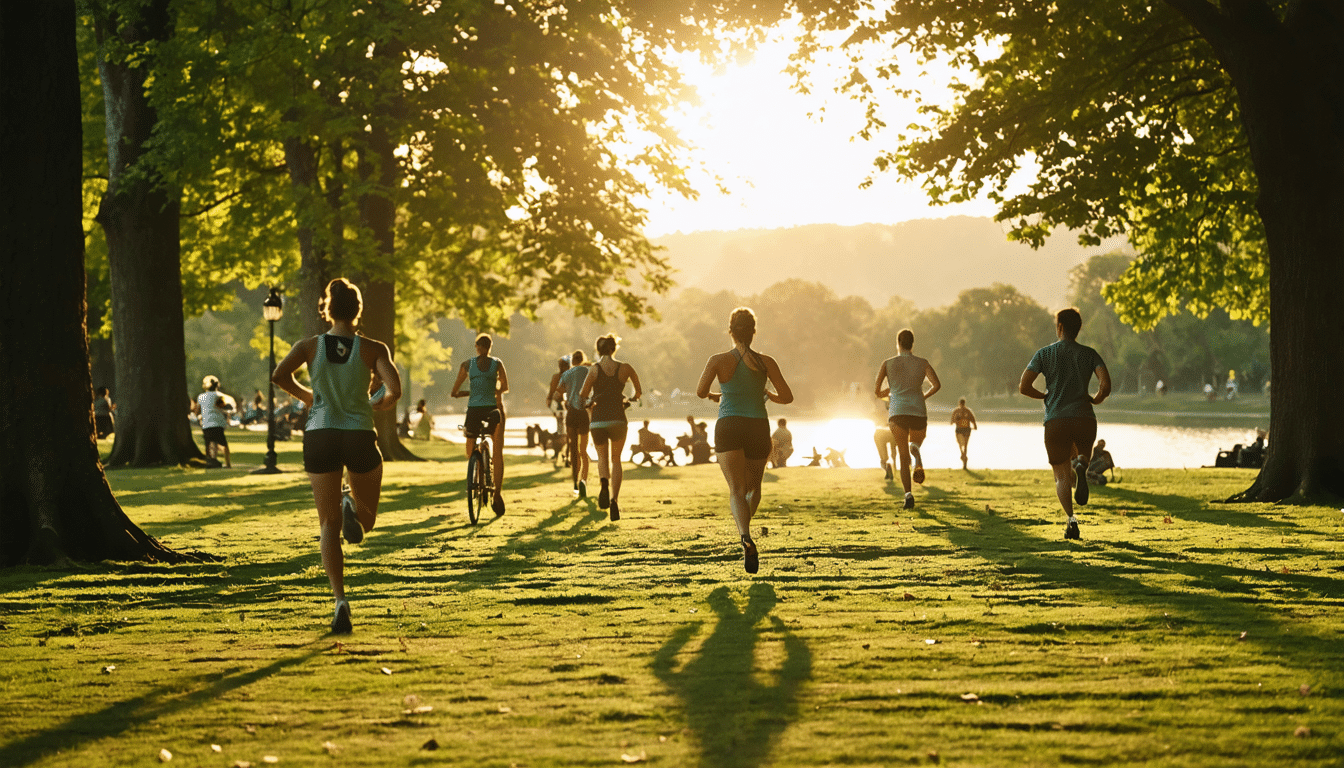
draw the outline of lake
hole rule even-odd
[[[1191,427],[1099,423],[1098,438],[1105,440],[1118,468],[1193,468],[1213,465],[1218,450],[1230,450],[1235,443],[1250,444],[1255,438],[1254,429],[1232,427]],[[969,447],[970,469],[1048,469],[1041,423],[982,422],[972,434]],[[794,440],[795,451],[789,465],[805,464],[814,446],[824,455],[829,447],[844,451],[848,466],[873,469],[880,466],[873,440],[876,425],[867,419],[786,419]],[[926,468],[961,468],[953,425],[942,423],[946,416],[934,413],[922,451]],[[550,430],[556,426],[553,418],[542,416],[510,418],[508,446],[522,446],[524,425],[537,423]],[[677,436],[690,432],[685,419],[650,418],[650,428],[674,445]],[[435,415],[435,435],[460,443],[461,414]],[[630,429],[631,439],[643,420],[632,420]],[[713,418],[699,418],[708,424],[712,442]],[[678,453],[677,463],[685,463],[683,454]]]

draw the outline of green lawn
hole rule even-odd
[[[1083,542],[1065,542],[1047,471],[931,472],[912,513],[898,509],[901,493],[876,470],[788,469],[769,473],[757,528],[762,572],[744,575],[718,467],[629,469],[619,524],[568,495],[568,478],[537,457],[509,458],[508,515],[472,527],[466,519],[460,450],[440,443],[421,451],[440,461],[388,464],[379,525],[361,546],[347,548],[347,579],[357,631],[341,641],[326,634],[332,605],[317,554],[315,516],[295,444],[282,444],[282,476],[250,476],[240,467],[260,464],[258,435],[232,432],[237,470],[126,470],[108,476],[130,516],[171,547],[222,555],[221,562],[189,565],[102,564],[74,571],[24,568],[0,572],[0,766],[157,765],[161,748],[172,753],[171,765],[315,765],[610,766],[638,760],[664,766],[1093,765],[1344,765],[1343,514],[1336,508],[1214,504],[1250,482],[1249,470],[1129,470],[1121,484],[1097,490],[1081,518]]]

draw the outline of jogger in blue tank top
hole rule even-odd
[[[357,335],[356,329],[362,310],[362,297],[358,288],[342,277],[328,283],[319,311],[331,325],[330,332],[298,342],[274,370],[272,381],[311,409],[304,435],[304,460],[319,517],[321,558],[337,604],[331,632],[344,635],[352,631],[350,606],[344,595],[342,536],[355,545],[375,526],[382,479],[382,459],[377,447],[372,411],[393,409],[401,393],[401,380],[385,343]],[[307,364],[313,389],[300,385],[293,374]],[[373,374],[383,383],[376,398],[369,398]],[[350,495],[342,497],[342,475],[348,469]]]
[[[767,399],[780,405],[792,403],[793,395],[775,360],[751,349],[756,329],[756,319],[752,310],[740,306],[730,315],[729,334],[734,346],[731,350],[713,356],[708,360],[697,387],[697,396],[720,403],[719,416],[715,426],[715,447],[719,464],[729,488],[730,506],[744,548],[744,568],[750,574],[758,571],[758,552],[750,533],[750,523],[761,501],[761,483],[771,447],[769,421],[764,404]],[[718,380],[721,392],[711,392],[711,385]],[[768,389],[767,382],[775,387],[773,392]]]

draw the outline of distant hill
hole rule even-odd
[[[873,224],[850,226],[818,224],[785,229],[718,231],[673,234],[654,239],[677,270],[678,288],[693,287],[711,291],[728,289],[742,295],[754,294],[783,279],[798,278],[825,284],[841,296],[858,295],[880,308],[895,294],[923,309],[951,304],[961,290],[1000,282],[1010,284],[1051,310],[1064,305],[1070,269],[1096,254],[1129,247],[1121,237],[1094,248],[1083,248],[1067,230],[1055,233],[1039,251],[1007,240],[1003,227],[989,218],[960,216],[941,219],[920,219],[893,225]]]

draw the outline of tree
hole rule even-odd
[[[999,219],[1011,222],[1015,236],[1036,245],[1057,224],[1084,231],[1085,242],[1124,232],[1142,255],[1107,293],[1123,319],[1145,328],[1183,307],[1201,315],[1220,305],[1234,316],[1265,320],[1273,306],[1271,348],[1273,425],[1267,462],[1253,484],[1233,501],[1270,501],[1344,493],[1344,409],[1332,391],[1344,375],[1344,356],[1323,352],[1337,346],[1344,320],[1327,310],[1344,299],[1344,229],[1337,225],[1344,202],[1344,7],[1330,0],[1172,0],[1133,3],[905,0],[869,6],[844,0],[796,1],[812,33],[803,46],[819,47],[827,34],[841,33],[854,65],[847,88],[870,106],[866,137],[882,130],[883,83],[909,64],[895,54],[900,46],[922,63],[940,58],[971,76],[954,84],[954,105],[924,104],[927,121],[898,137],[898,147],[879,154],[876,165],[922,181],[935,201],[957,201],[984,193],[1001,205]],[[1039,168],[1027,190],[1010,192],[1009,177],[1030,160]]]
[[[0,2],[0,102],[5,105],[6,119],[0,121],[0,138],[8,150],[0,154],[0,274],[4,274],[6,301],[0,312],[0,374],[7,397],[0,399],[0,542],[0,566],[22,562],[47,563],[61,560],[142,559],[177,561],[185,559],[142,532],[121,510],[110,490],[99,462],[91,408],[92,392],[85,321],[85,283],[83,258],[80,100],[74,0],[53,0],[39,3]]]

